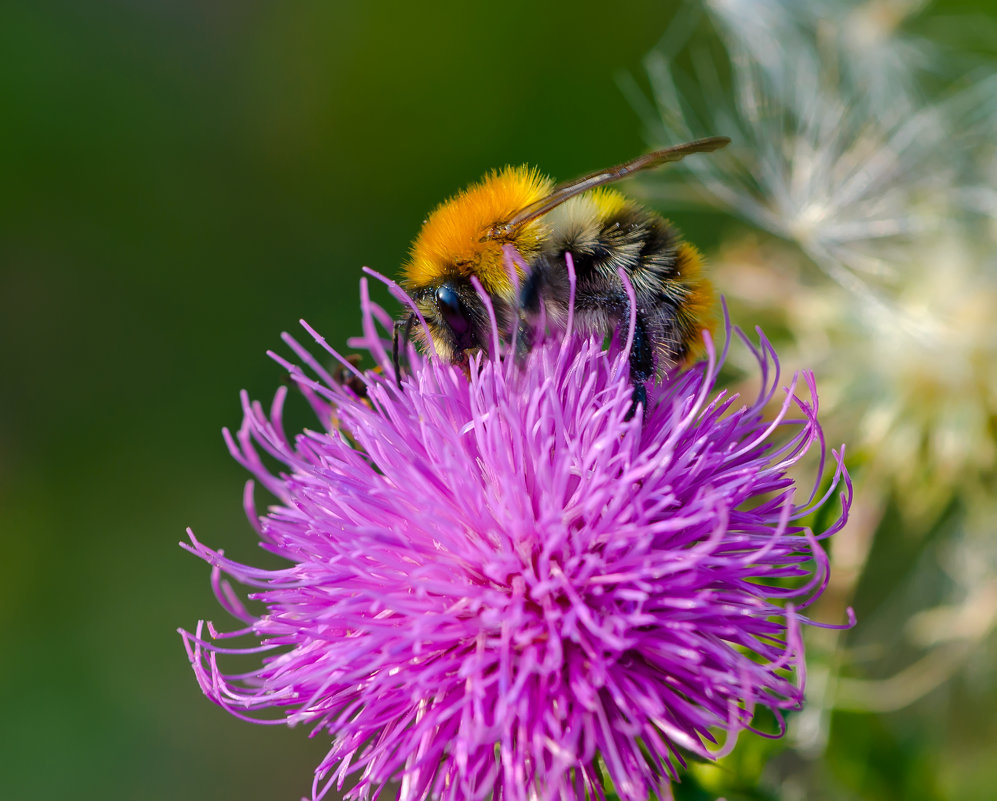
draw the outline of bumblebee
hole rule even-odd
[[[635,404],[646,404],[646,384],[657,371],[690,361],[701,341],[701,329],[707,327],[713,301],[712,285],[703,275],[700,255],[666,219],[605,185],[641,171],[679,160],[690,154],[715,151],[730,142],[726,137],[711,137],[663,149],[559,185],[525,165],[495,171],[436,208],[426,220],[412,246],[402,283],[427,325],[415,333],[425,348],[428,336],[438,357],[454,362],[465,362],[470,351],[489,349],[492,333],[488,310],[471,280],[475,276],[490,299],[500,331],[511,332],[517,326],[526,339],[531,327],[524,325],[542,312],[554,326],[566,322],[571,295],[566,257],[571,254],[576,277],[573,317],[579,329],[610,335],[631,319],[630,294],[620,275],[626,275],[637,303],[629,363]],[[394,350],[397,374],[399,343],[410,338],[418,316],[413,311],[395,324]],[[504,252],[511,244],[528,269],[516,264],[518,282],[513,280]]]

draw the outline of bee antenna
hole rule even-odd
[[[509,236],[525,224],[542,216],[572,197],[600,186],[620,180],[634,173],[672,162],[676,162],[691,154],[714,151],[724,147],[732,141],[727,137],[718,136],[700,139],[654,151],[610,168],[597,171],[554,187],[550,194],[524,208],[509,221],[494,227],[487,236],[491,238],[503,238]]]

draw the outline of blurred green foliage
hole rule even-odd
[[[6,572],[0,595],[8,629],[0,659],[0,796],[12,799],[291,799],[307,793],[312,770],[326,750],[326,737],[241,723],[201,697],[175,630],[205,616],[224,617],[211,596],[206,566],[177,547],[186,526],[236,557],[254,556],[255,546],[241,507],[242,473],[226,454],[218,429],[239,424],[238,389],[266,399],[282,376],[264,353],[303,317],[340,346],[358,327],[357,285],[362,264],[393,275],[427,210],[491,167],[529,161],[563,179],[635,155],[645,148],[638,124],[614,82],[621,70],[636,74],[672,15],[672,5],[646,0],[614,5],[589,0],[536,4],[267,2],[246,0],[152,2],[42,0],[5,5],[0,14],[0,177],[0,516]],[[856,799],[942,798],[937,733],[904,730],[854,714],[834,721],[840,743],[829,766]],[[678,219],[708,249],[711,228],[691,216]],[[693,773],[684,798],[709,797],[711,784]],[[989,768],[971,786],[995,787],[997,769]],[[983,0],[958,9],[987,9]]]

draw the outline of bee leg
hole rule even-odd
[[[514,358],[521,364],[532,348],[534,343],[534,328],[531,322],[523,315],[520,313],[515,333],[515,345]]]
[[[402,373],[400,359],[401,348],[409,342],[413,325],[415,320],[415,315],[411,313],[405,318],[395,321],[393,328],[392,345],[392,361],[394,369],[396,382],[399,389],[401,388]]]
[[[533,269],[526,278],[521,288],[519,302],[521,310],[527,314],[535,316],[539,311],[540,306],[541,286],[544,280],[542,269]]]
[[[642,317],[638,314],[635,318],[632,346],[629,355],[630,376],[633,384],[632,403],[624,419],[631,420],[635,414],[639,404],[646,414],[647,407],[647,391],[646,384],[652,377],[654,370],[654,352]]]
[[[546,282],[543,270],[538,266],[528,274],[520,289],[519,302],[517,311],[518,318],[516,334],[516,348],[515,355],[517,359],[522,360],[532,348],[537,334],[537,329],[541,308],[542,289]]]

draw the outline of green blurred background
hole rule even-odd
[[[283,375],[264,354],[304,317],[338,346],[358,330],[357,284],[363,264],[393,275],[427,210],[490,167],[529,161],[564,179],[646,150],[639,123],[615,83],[622,72],[641,74],[641,60],[665,30],[675,8],[665,2],[444,3],[336,2],[39,0],[5,5],[0,15],[0,311],[0,517],[5,572],[0,597],[8,631],[0,655],[0,795],[5,799],[293,799],[305,794],[327,743],[300,730],[246,725],[205,701],[197,687],[175,628],[224,617],[210,592],[206,565],[176,547],[188,524],[206,542],[244,560],[259,557],[240,503],[244,476],[225,451],[219,429],[239,424],[238,390],[266,400]],[[708,249],[710,228],[691,216],[681,222]],[[905,770],[903,752],[878,754]],[[951,7],[986,9],[984,0]],[[886,789],[868,796],[902,798]]]

